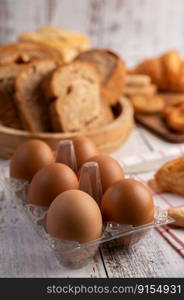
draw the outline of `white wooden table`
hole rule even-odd
[[[184,54],[184,46],[183,23],[184,17],[183,0],[76,0],[39,0],[35,1],[29,0],[0,0],[0,43],[12,42],[23,31],[31,31],[41,26],[50,24],[83,32],[89,34],[95,47],[105,47],[118,51],[130,66],[144,57],[157,54],[172,48],[177,48]],[[129,253],[123,250],[113,249],[104,246],[91,262],[85,267],[79,270],[69,270],[61,266],[53,256],[50,249],[43,248],[40,237],[36,235],[28,220],[24,219],[20,223],[5,229],[0,223],[0,277],[72,277],[161,277],[184,276],[184,260],[154,229],[139,247],[134,247]],[[173,146],[160,140],[144,130],[140,128],[134,131],[121,151],[124,157],[134,154],[169,148]]]
[[[41,238],[34,230],[32,225],[26,217],[13,226],[6,227],[5,229],[1,228],[0,233],[0,277],[122,277],[184,277],[184,259],[172,247],[156,230],[152,230],[141,243],[134,247],[129,251],[114,247],[113,249],[105,245],[100,250],[95,257],[91,260],[89,264],[81,269],[75,270],[69,269],[61,266],[53,255],[52,250],[43,246]],[[173,147],[173,145],[162,141],[148,132],[141,128],[135,128],[124,147],[119,149],[116,154],[121,152],[124,157],[130,156],[131,154],[148,152],[157,149],[165,149],[165,147]]]

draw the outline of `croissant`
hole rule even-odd
[[[183,156],[176,159],[170,161],[166,163],[158,170],[154,176],[154,179],[151,179],[148,183],[152,189],[156,191],[157,192],[169,192],[176,193],[182,195],[184,195],[184,156]]]
[[[133,74],[141,74],[150,76],[153,83],[157,86],[160,91],[177,92],[184,92],[184,61],[177,50],[172,50],[158,57],[144,60],[144,61],[137,65],[130,73]]]

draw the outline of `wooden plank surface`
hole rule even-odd
[[[50,24],[83,32],[89,34],[93,42],[93,46],[104,47],[109,47],[119,52],[125,59],[130,66],[137,61],[145,57],[157,54],[171,48],[178,48],[184,55],[184,40],[183,29],[184,17],[183,0],[135,0],[79,0],[75,1],[71,0],[39,0],[35,1],[29,0],[0,0],[0,42],[4,43],[12,41],[23,31],[30,31],[42,26]]]
[[[50,24],[83,32],[89,34],[95,47],[111,47],[121,54],[129,65],[133,65],[137,61],[145,57],[157,54],[171,48],[178,48],[184,55],[184,37],[183,33],[184,15],[183,0],[113,0],[80,0],[76,1],[70,0],[39,0],[35,1],[29,0],[0,0],[0,43],[6,43],[14,40],[23,31],[30,31],[42,26]],[[182,258],[155,230],[138,246],[133,247],[129,252],[115,248],[111,250],[106,244],[87,266],[79,270],[71,270],[63,267],[51,256],[50,249],[41,247],[40,237],[34,235],[34,241],[30,238],[34,234],[32,227],[24,220],[22,224],[6,228],[1,222],[0,235],[0,241],[6,240],[11,253],[7,256],[7,247],[4,247],[1,241],[0,254],[0,277],[22,276],[27,277],[107,277],[158,277],[165,276],[172,277],[184,275],[184,262]],[[119,150],[114,154],[118,157],[164,149],[173,148],[171,144],[162,141],[150,133],[141,128],[137,128],[132,134],[123,149]],[[39,258],[39,263],[33,268],[32,262]],[[26,242],[31,247],[25,252],[24,246]]]
[[[0,277],[81,277],[121,277],[171,277],[184,276],[184,260],[160,235],[156,230],[153,230],[145,239],[128,251],[127,250],[118,248],[115,243],[114,248],[104,245],[94,258],[90,260],[89,264],[83,268],[74,270],[61,266],[53,256],[51,249],[44,247],[40,237],[35,233],[31,223],[22,215],[21,211],[16,211],[8,218],[15,218],[15,226],[7,226],[6,222],[0,222],[0,241],[1,245],[0,252]],[[125,158],[132,154],[149,152],[156,143],[154,138],[142,128],[136,128],[123,148],[118,150],[114,155]],[[160,141],[157,137],[157,145]],[[4,163],[1,160],[0,167]]]

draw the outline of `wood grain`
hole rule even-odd
[[[76,1],[70,0],[39,0],[35,1],[29,0],[0,0],[0,43],[6,43],[15,40],[18,34],[24,31],[34,30],[39,27],[49,24],[80,31],[89,34],[95,47],[107,47],[112,48],[121,54],[125,59],[129,65],[132,65],[137,61],[149,56],[156,55],[168,49],[177,48],[184,54],[183,15],[183,0],[177,0],[174,1],[170,0],[135,0],[80,0]]]

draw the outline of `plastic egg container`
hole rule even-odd
[[[110,247],[115,245],[119,247],[127,248],[141,241],[144,236],[153,228],[160,226],[166,225],[173,222],[173,219],[168,216],[167,211],[158,207],[155,208],[155,213],[154,222],[140,226],[134,227],[131,225],[125,225],[112,222],[104,223],[103,231],[102,235],[99,239],[85,243],[80,244],[80,243],[73,241],[60,240],[52,237],[46,232],[46,224],[47,208],[29,204],[26,203],[26,199],[28,184],[26,181],[22,181],[6,177],[4,182],[5,190],[5,198],[14,198],[17,203],[24,208],[25,212],[32,222],[35,229],[43,239],[46,245],[52,248],[61,264],[68,267],[75,268],[79,268],[85,265],[95,254],[101,245],[108,242]],[[93,167],[93,173],[94,171],[94,165]]]

